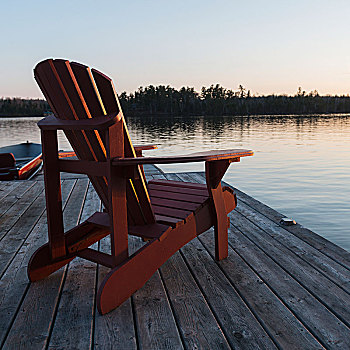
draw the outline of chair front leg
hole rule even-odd
[[[222,161],[206,162],[205,166],[206,178],[207,186],[209,194],[213,201],[214,205],[215,225],[214,223],[215,243],[215,259],[219,261],[220,260],[225,259],[228,255],[228,219],[226,211],[224,198],[221,184],[221,180],[231,162],[224,160]]]

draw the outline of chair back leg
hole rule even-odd
[[[62,206],[61,183],[58,160],[59,158],[58,151],[57,132],[49,130],[50,131],[42,131],[41,135],[43,151],[43,162],[44,172],[45,190],[47,214],[49,246],[52,260],[57,259],[66,255],[66,248],[64,234],[63,219]]]

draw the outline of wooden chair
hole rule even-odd
[[[99,312],[103,314],[118,306],[142,286],[163,263],[185,244],[214,225],[215,230],[216,260],[224,259],[228,254],[227,230],[229,221],[227,215],[236,205],[236,198],[231,188],[221,188],[221,180],[230,163],[239,161],[240,157],[253,155],[251,150],[212,151],[172,157],[142,157],[142,150],[156,148],[152,145],[133,147],[131,142],[120,105],[111,79],[98,71],[77,63],[59,59],[48,59],[38,64],[34,70],[35,77],[55,116],[49,116],[38,123],[41,130],[48,225],[48,243],[39,248],[33,255],[28,266],[29,280],[35,281],[46,277],[78,256],[111,268],[98,290],[97,303]],[[87,174],[102,201],[105,211],[97,212],[81,224],[65,233],[63,228],[60,176],[61,171]],[[158,180],[146,182],[142,164],[182,163],[205,161],[206,185],[182,182]],[[79,160],[58,159],[57,130],[63,130]],[[88,247],[109,234],[111,238],[111,255],[94,250]],[[148,241],[133,255],[128,254],[128,235],[136,235]]]

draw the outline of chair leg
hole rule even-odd
[[[66,255],[66,248],[64,234],[61,189],[61,182],[60,178],[58,150],[57,131],[53,131],[42,131],[41,135],[43,151],[43,162],[44,172],[45,192],[47,213],[48,233],[50,252],[51,259],[57,259]]]
[[[210,189],[212,198],[214,203],[214,216],[215,214],[214,223],[215,245],[215,259],[218,261],[227,258],[228,254],[228,219],[225,204],[225,199],[222,190],[221,183],[215,189],[213,188]]]
[[[211,189],[213,201],[214,201],[214,209],[216,214],[216,218],[214,226],[215,240],[215,260],[219,261],[226,258],[228,255],[228,219],[225,207],[225,203],[222,190],[221,184],[220,183],[216,189]]]
[[[39,248],[32,256],[28,264],[27,271],[28,276],[30,281],[32,282],[43,279],[59,269],[63,266],[67,264],[74,259],[76,255],[68,257],[64,257],[60,259],[53,261],[51,257],[51,250],[48,242]]]
[[[225,201],[223,191],[221,184],[221,180],[226,171],[229,166],[230,162],[227,160],[221,160],[223,161],[211,162],[206,162],[205,165],[206,180],[208,191],[210,196],[213,200],[214,208],[215,222],[214,226],[215,236],[215,259],[220,260],[225,259],[228,255],[228,228],[227,213],[225,205]]]

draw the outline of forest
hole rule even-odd
[[[350,113],[350,95],[334,96],[328,95],[322,96],[315,90],[307,93],[299,87],[295,95],[254,95],[240,84],[237,91],[229,90],[217,84],[207,87],[203,87],[199,93],[191,87],[183,87],[178,90],[172,87],[165,85],[141,87],[133,93],[122,92],[119,97],[125,116],[168,116],[183,115],[187,116],[206,115],[215,116],[232,115],[236,116],[257,115],[325,114],[330,113]],[[0,102],[0,116],[41,116],[51,111],[46,101],[38,99],[2,98]]]
[[[50,108],[48,104],[45,100],[39,99],[33,99],[11,98],[2,98],[0,101],[0,116],[20,117],[25,116],[43,116],[46,112],[50,112]]]

